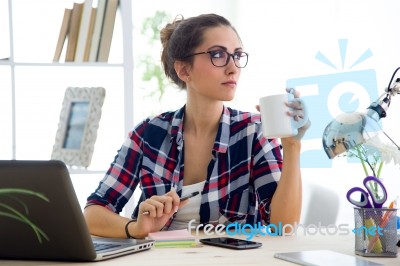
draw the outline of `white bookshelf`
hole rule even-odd
[[[66,62],[53,63],[52,61],[65,7],[72,7],[74,0],[41,0],[37,1],[23,0],[9,0],[0,7],[7,6],[8,29],[1,28],[0,34],[8,33],[5,39],[0,36],[0,42],[8,42],[1,46],[6,52],[1,54],[2,59],[7,56],[8,60],[0,60],[0,143],[0,160],[19,159],[46,160],[50,158],[55,139],[65,89],[70,86],[82,87],[91,86],[102,86],[107,90],[92,161],[90,168],[70,168],[71,178],[82,209],[89,194],[94,191],[129,131],[133,129],[133,76],[132,11],[131,0],[120,0],[114,30],[109,62],[82,63]],[[65,59],[65,47],[61,58]]]
[[[64,10],[69,3],[72,8],[73,0],[54,1],[50,0],[31,1],[27,0],[8,0],[9,60],[0,60],[0,97],[7,98],[8,105],[2,114],[11,117],[11,121],[0,136],[0,138],[10,138],[10,142],[5,139],[6,147],[0,147],[4,152],[0,154],[0,159],[50,159],[51,151],[54,142],[62,100],[65,90],[69,86],[101,86],[106,88],[106,97],[91,167],[96,159],[99,165],[87,170],[95,172],[105,170],[115,154],[117,149],[133,126],[133,72],[132,29],[132,11],[131,0],[120,0],[114,31],[109,63],[81,63],[67,62],[53,63],[52,58],[55,48]],[[97,152],[105,155],[96,156]]]

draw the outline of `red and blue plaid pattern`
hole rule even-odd
[[[282,165],[281,145],[274,139],[265,139],[262,135],[260,115],[247,112],[243,112],[224,107],[212,153],[213,157],[208,167],[208,174],[202,194],[200,210],[200,223],[225,224],[235,222],[253,224],[260,222],[264,224],[269,224],[269,207],[280,177]],[[167,193],[173,185],[180,196],[182,190],[184,173],[184,144],[183,119],[185,111],[185,106],[175,112],[167,112],[153,118],[149,118],[142,122],[130,133],[95,192],[88,197],[87,205],[98,204],[106,207],[119,214],[139,184],[142,191],[141,200],[156,195],[162,195]],[[131,218],[137,218],[138,207],[137,206]],[[173,219],[172,217],[165,228],[169,226]]]

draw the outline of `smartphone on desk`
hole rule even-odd
[[[243,250],[244,249],[250,249],[257,248],[262,246],[262,243],[251,241],[239,239],[228,237],[218,237],[214,238],[208,238],[200,239],[200,242],[204,244],[222,247],[226,248]]]

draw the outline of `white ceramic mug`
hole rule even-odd
[[[306,110],[304,110],[304,115],[305,117],[297,121],[292,117],[287,114],[287,112],[292,110],[285,104],[294,100],[293,94],[287,93],[285,94],[281,94],[266,96],[259,99],[259,103],[261,116],[261,120],[263,131],[263,136],[267,138],[278,138],[289,137],[294,136],[298,134],[298,128],[304,126],[308,119]],[[305,109],[305,103],[300,99],[296,99],[303,102],[303,106]]]

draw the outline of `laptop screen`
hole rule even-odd
[[[57,161],[21,161],[12,160],[8,161],[0,161],[0,259],[34,259],[57,260],[80,260],[85,261],[96,260],[100,258],[96,253],[70,178],[68,170],[64,163]],[[142,250],[152,247],[152,241],[148,240],[136,241],[130,239],[131,246],[135,244],[148,243],[139,249]],[[119,242],[126,240],[120,238]],[[108,259],[111,255],[105,255]]]
[[[56,161],[0,161],[0,187],[5,193],[0,194],[0,201],[3,215],[0,215],[0,239],[0,258],[43,258],[54,259],[65,259],[69,260],[82,259],[90,259],[95,257],[93,245],[70,179],[68,170],[62,162]]]

